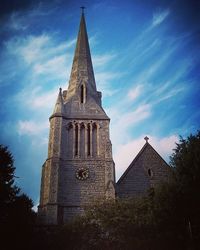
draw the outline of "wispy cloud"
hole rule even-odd
[[[46,121],[42,123],[43,122],[38,122],[38,123],[34,121],[30,120],[23,120],[25,121],[20,120],[18,123],[18,128],[17,128],[19,136],[20,135],[30,135],[30,136],[38,134],[45,130],[49,127],[49,125],[48,121]]]
[[[135,86],[131,89],[130,89],[128,93],[128,97],[129,97],[131,101],[133,101],[140,95],[143,88],[143,85],[142,84],[138,84],[140,85]]]
[[[108,70],[101,70],[95,74],[95,77],[98,89],[103,92],[103,97],[110,96],[114,95],[115,94],[119,91],[119,88],[117,86],[114,90],[111,84],[112,81],[120,78],[121,76],[122,78],[123,73],[116,72],[112,72]]]
[[[131,128],[148,118],[150,117],[151,113],[151,106],[148,104],[144,104],[138,105],[138,107],[133,111],[127,110],[129,111],[126,111],[122,110],[127,108],[123,106],[123,101],[122,103],[122,107],[118,106],[106,110],[109,117],[112,117],[111,128],[111,137],[112,141],[115,146],[116,147],[123,142],[127,140],[129,140],[130,136],[129,128]]]
[[[147,119],[145,118],[149,117],[150,113],[150,105],[146,104],[142,104],[144,105],[140,105],[137,109],[132,112],[127,113],[122,115],[121,118],[124,123],[126,127],[132,126],[137,123],[141,121],[142,120]],[[121,124],[121,121],[120,122]]]
[[[176,96],[178,96],[176,95],[182,92],[186,90],[185,89],[184,87],[178,87],[176,88],[175,88],[166,93],[164,93],[161,97],[156,99],[154,103],[155,104],[159,103],[160,102]]]
[[[11,39],[5,43],[5,45],[9,54],[13,54],[17,56],[19,56],[23,58],[25,62],[29,64],[39,62],[46,60],[48,60],[50,57],[57,56],[60,54],[66,53],[66,50],[70,48],[74,45],[75,41],[74,39],[71,40],[67,42],[61,42],[57,41],[55,37],[44,33],[38,36],[33,36],[31,35],[24,38],[19,36]]]
[[[95,55],[93,56],[92,59],[94,66],[94,67],[98,67],[105,66],[105,64],[106,64],[112,60],[116,57],[116,54],[112,54],[108,53],[109,54]]]
[[[70,69],[66,67],[66,61],[67,57],[64,55],[59,55],[61,56],[56,56],[47,61],[43,63],[36,63],[33,68],[34,73],[40,75],[52,75],[58,79],[67,79],[69,72]],[[56,77],[55,75],[56,73]]]
[[[154,27],[161,24],[166,19],[170,13],[170,10],[168,9],[164,9],[166,10],[160,10],[156,11],[153,15],[152,26]]]
[[[30,109],[35,109],[35,110],[43,108],[42,109],[44,110],[45,108],[52,109],[53,105],[55,104],[56,98],[58,94],[58,90],[57,88],[50,91],[41,91],[41,89],[37,89],[36,87],[35,92],[34,90],[31,94],[29,91],[26,93],[27,97],[29,96],[29,98],[24,97],[23,100],[23,102],[25,101],[27,105],[28,105]]]
[[[13,12],[10,17],[10,21],[9,19],[8,22],[6,26],[7,26],[7,28],[14,30],[23,30],[23,31],[27,29],[28,28],[28,24],[29,23],[25,22],[24,16],[21,15],[17,12]]]
[[[45,4],[42,2],[37,3],[37,1],[35,4],[29,7],[26,11],[23,10],[13,11],[4,27],[7,29],[10,29],[16,31],[22,31],[26,30],[29,26],[33,25],[38,19],[39,18],[46,17],[51,14],[57,10],[57,7],[54,6],[54,7],[50,4]],[[28,19],[28,23],[27,21]]]

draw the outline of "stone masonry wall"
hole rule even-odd
[[[139,195],[143,195],[151,187],[153,187],[160,182],[168,179],[170,175],[170,168],[153,148],[148,144],[142,153],[136,159],[130,166],[128,170],[124,176],[118,181],[117,186],[117,193],[118,197],[123,198],[128,198],[135,197]]]

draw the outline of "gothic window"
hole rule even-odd
[[[93,156],[96,156],[97,154],[97,127],[96,123],[93,124],[92,139],[92,148]]]
[[[83,157],[85,156],[85,127],[84,123],[82,123],[80,129],[80,156]]]
[[[68,132],[67,139],[67,155],[68,157],[72,157],[73,153],[73,149],[72,145],[73,139],[73,126],[71,122],[68,126],[67,131]]]
[[[79,155],[78,154],[78,124],[76,124],[75,127],[75,156]]]
[[[81,86],[81,103],[85,102],[84,101],[84,88],[82,84]]]
[[[81,88],[81,96],[80,94],[81,103],[85,103],[86,99],[86,89],[84,85],[82,83]]]
[[[88,127],[87,132],[88,130],[87,137],[87,153],[89,157],[91,154],[91,145],[90,147],[91,140],[91,136],[90,138],[91,134],[91,131],[90,124],[88,124]]]

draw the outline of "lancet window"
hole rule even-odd
[[[90,124],[88,124],[87,129],[87,153],[89,157],[91,154],[91,129]]]
[[[85,124],[83,123],[81,123],[80,128],[80,156],[81,158],[85,156],[85,141],[86,133]]]
[[[84,84],[82,84],[80,90],[80,97],[81,103],[85,103],[86,101],[86,88]]]
[[[75,124],[75,156],[79,155],[78,154],[78,149],[79,135],[79,129],[78,124]]]
[[[92,121],[88,123],[81,122],[81,123],[74,121],[75,122],[70,122],[67,127],[68,132],[67,135],[67,156],[70,157],[80,157],[78,158],[93,157],[98,156],[98,141],[99,129],[98,124]]]

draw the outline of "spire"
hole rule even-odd
[[[62,95],[62,87],[61,89],[60,87],[59,92],[56,103],[54,108],[53,115],[54,116],[56,114],[63,114],[64,112],[63,98]]]
[[[90,51],[88,39],[86,26],[84,14],[84,7],[81,7],[82,10],[80,24],[76,47],[73,62],[70,79],[68,91],[72,93],[75,93],[80,85],[83,84],[86,86],[88,93],[95,92],[96,90],[96,86],[93,69]]]

